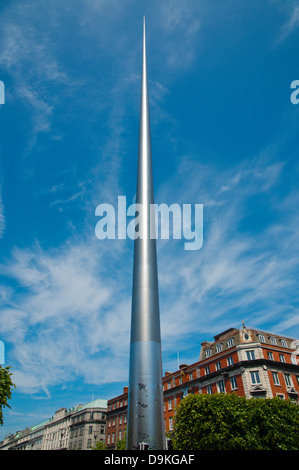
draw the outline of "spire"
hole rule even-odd
[[[133,281],[131,323],[130,362],[128,412],[127,445],[128,450],[135,449],[144,442],[150,449],[159,450],[164,449],[164,426],[162,376],[162,365],[159,302],[156,245],[156,238],[151,238],[150,213],[150,205],[154,203],[151,144],[150,121],[147,70],[146,53],[145,18],[143,18],[143,50],[141,92],[139,137],[136,204],[142,204],[141,218],[140,223],[143,229],[143,236],[135,238],[134,247]]]

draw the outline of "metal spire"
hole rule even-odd
[[[162,365],[159,302],[157,265],[156,246],[156,239],[150,236],[150,205],[154,203],[151,148],[150,123],[146,54],[145,18],[143,18],[143,50],[140,119],[136,203],[143,205],[141,224],[143,228],[143,236],[135,239],[134,248],[133,283],[131,323],[130,363],[127,437],[127,450],[135,449],[143,443],[147,444],[149,449],[163,450],[165,445],[162,379]]]

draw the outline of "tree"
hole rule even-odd
[[[122,439],[117,441],[116,444],[116,450],[126,450],[126,442],[127,438],[126,440],[127,433],[125,429]]]
[[[195,395],[188,395],[179,405],[175,419],[173,443],[174,448],[180,450],[299,450],[298,432],[299,420],[299,406],[287,400],[273,399],[248,399],[232,394],[217,394],[213,395],[199,394]]]
[[[15,383],[14,385],[11,379],[12,374],[10,372],[10,367],[6,367],[4,368],[0,366],[0,424],[2,427],[3,423],[3,409],[6,405],[6,407],[10,408],[10,405],[8,404],[8,400],[11,399],[12,393],[12,389],[15,388]]]
[[[126,429],[125,431],[122,439],[117,441],[115,447],[116,450],[126,450]],[[99,441],[98,440],[93,448],[92,446],[92,450],[107,450],[107,446],[103,443]]]
[[[90,448],[93,450],[107,450],[107,448],[105,444],[101,441],[96,441],[95,445],[92,447]]]

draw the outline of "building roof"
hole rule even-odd
[[[107,402],[108,400],[101,399],[97,399],[95,400],[90,402],[84,405],[79,405],[77,411],[80,411],[84,409],[91,408],[107,408]]]

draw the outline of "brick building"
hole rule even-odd
[[[128,389],[127,385],[123,390],[123,394],[111,399],[107,402],[108,408],[107,416],[106,421],[106,443],[110,448],[110,446],[114,447],[116,442],[124,437],[124,433],[126,429],[127,423],[127,409]]]
[[[175,410],[183,398],[190,393],[232,393],[249,398],[257,397],[289,399],[294,400],[298,403],[299,385],[299,341],[288,337],[248,328],[244,324],[242,329],[231,328],[215,336],[212,342],[205,341],[201,345],[199,360],[192,365],[182,364],[176,372],[166,372],[163,378],[164,410],[165,426],[166,432],[173,430]],[[122,439],[126,424],[126,416],[128,393],[128,387],[124,387],[123,394],[108,401],[106,444],[113,449],[117,440]]]

